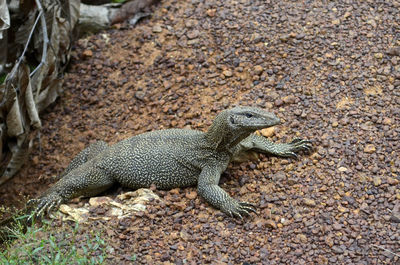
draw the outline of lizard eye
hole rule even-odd
[[[248,118],[252,118],[253,116],[254,115],[250,113],[246,113],[245,116]]]

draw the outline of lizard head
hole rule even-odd
[[[208,138],[215,148],[229,149],[235,145],[255,131],[261,129],[271,127],[280,123],[280,120],[274,114],[258,108],[250,107],[237,107],[220,112],[217,116],[207,133]]]
[[[226,111],[229,112],[228,113],[226,122],[229,128],[234,131],[248,131],[252,132],[256,130],[271,127],[276,125],[280,123],[280,119],[273,114],[262,109],[251,107],[237,107]]]

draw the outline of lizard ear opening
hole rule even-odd
[[[235,121],[233,117],[231,116],[230,115],[229,120],[231,124],[235,124]]]

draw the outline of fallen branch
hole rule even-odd
[[[34,31],[39,20],[42,14],[40,11],[39,14],[36,19],[33,25],[29,35],[23,51],[18,60],[16,64],[13,68],[11,72],[7,77],[5,81],[6,82],[13,79],[16,73],[17,72],[26,52],[31,39]]]
[[[42,26],[43,39],[42,56],[41,61],[37,67],[30,73],[30,77],[32,77],[37,70],[41,68],[44,63],[45,63],[47,55],[47,45],[49,41],[47,31],[46,21],[44,15],[43,16],[44,12],[42,6],[39,0],[35,0],[39,13],[38,17],[40,17]],[[29,44],[29,39],[28,42]]]
[[[117,4],[109,5],[110,4],[97,6],[86,5],[82,3],[80,5],[79,27],[79,31],[86,34],[89,33],[93,33],[105,29],[109,28],[111,25],[111,19],[116,11],[120,4],[116,5]]]
[[[159,2],[159,0],[135,0],[127,2],[115,13],[114,14],[111,18],[111,24],[116,24],[133,17],[134,15],[138,13],[145,8]]]
[[[87,33],[92,33],[97,32],[101,30],[109,28],[112,24],[119,23],[128,20],[131,25],[135,25],[139,19],[151,15],[148,13],[142,11],[152,5],[160,1],[161,0],[134,0],[124,3],[123,5],[119,4],[89,5],[81,3],[80,10],[79,24],[80,32]]]

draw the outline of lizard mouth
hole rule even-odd
[[[254,130],[258,130],[266,128],[269,128],[277,125],[280,123],[267,123],[269,124],[263,123],[259,123],[261,124],[254,124],[251,126],[246,126],[247,129]]]
[[[276,117],[269,117],[258,124],[255,124],[255,127],[261,128],[265,128],[272,127],[276,125],[280,124],[280,121],[281,122],[279,118],[275,116]]]

